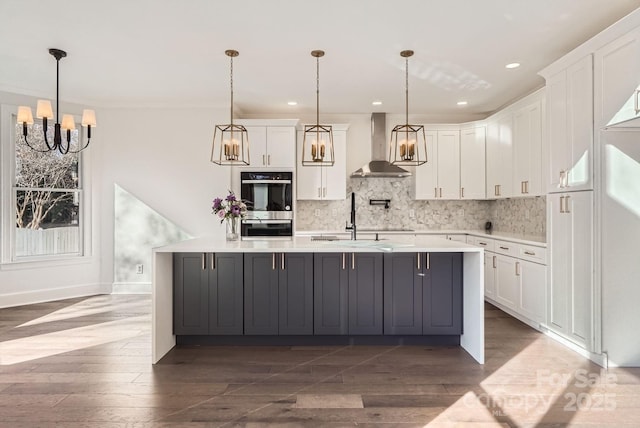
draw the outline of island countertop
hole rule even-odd
[[[464,243],[426,235],[421,236],[405,235],[398,235],[391,238],[387,237],[375,241],[371,232],[354,241],[342,238],[337,240],[313,240],[311,236],[295,236],[291,239],[281,240],[276,239],[266,240],[249,240],[227,241],[223,238],[213,237],[202,237],[184,241],[155,249],[156,252],[241,252],[245,253],[276,252],[479,252],[484,249]]]

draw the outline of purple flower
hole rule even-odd
[[[221,207],[222,199],[217,197],[216,197],[213,202],[213,209],[216,210],[220,209]]]
[[[237,200],[236,199],[235,194],[232,192],[231,191],[227,197],[226,196],[226,201],[232,202]]]
[[[223,219],[225,216],[225,211],[223,210],[221,210],[216,213],[219,218]]]
[[[231,214],[235,216],[239,216],[240,214],[240,207],[237,205],[232,205],[230,208],[230,210]]]

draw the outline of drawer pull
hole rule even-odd
[[[535,252],[525,251],[524,250],[524,254],[532,256],[535,256],[536,255]]]
[[[509,250],[509,247],[500,246],[499,248],[503,250]]]
[[[486,246],[487,244],[488,243],[482,242],[478,242],[479,245]]]
[[[497,268],[497,257],[495,256],[493,256],[493,268]]]
[[[281,270],[285,270],[285,253],[281,253]]]
[[[422,268],[421,267],[420,253],[415,254],[417,255],[417,269],[418,271]]]
[[[202,270],[206,270],[206,253],[202,253]]]
[[[272,253],[272,270],[275,270],[276,268],[275,253]]]
[[[430,253],[426,253],[426,269],[429,270],[430,268]]]
[[[346,268],[346,254],[344,253],[342,253],[342,270],[345,270]]]

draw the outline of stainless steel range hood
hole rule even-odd
[[[372,160],[351,174],[351,177],[356,178],[379,177],[406,177],[411,176],[411,172],[392,164],[386,160],[385,152],[386,142],[386,113],[373,113],[371,117],[371,129],[372,133],[371,140],[371,146]]]

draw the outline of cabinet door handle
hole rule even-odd
[[[493,268],[497,268],[497,257],[495,256],[493,256],[493,261],[492,259],[493,267]]]
[[[503,250],[509,250],[509,247],[500,246],[499,248]]]
[[[520,276],[520,262],[516,262],[515,267],[515,272],[516,276]]]
[[[569,200],[570,196],[565,196],[565,213],[571,213],[570,209],[569,208]]]
[[[429,270],[430,268],[430,253],[426,253],[426,269]]]
[[[439,197],[442,198],[442,188],[439,188]]]
[[[464,187],[461,187],[461,198],[464,198]]]
[[[535,252],[525,251],[524,250],[524,254],[528,255],[535,256]]]
[[[528,194],[529,194],[529,181],[525,181],[525,193]]]
[[[267,155],[267,165],[270,165],[270,155],[271,154]]]
[[[635,92],[634,101],[634,107],[635,113],[636,115],[640,113],[639,102],[638,97],[639,99],[640,90],[636,90]]]
[[[281,270],[285,270],[285,253],[281,253]]]
[[[276,268],[276,266],[275,253],[272,253],[272,270],[275,270]]]
[[[494,196],[499,196],[498,185],[494,185]]]
[[[352,253],[352,270],[356,269],[355,268],[355,253]]]
[[[202,270],[206,270],[206,253],[202,253]]]
[[[560,198],[560,213],[565,213],[564,208],[564,198],[566,197],[562,196]]]
[[[318,192],[318,197],[319,197],[323,196],[321,194],[321,187],[319,187],[317,188]]]
[[[342,270],[345,270],[346,268],[346,255],[343,251],[342,256]]]
[[[326,197],[327,189],[326,187],[323,187],[323,197]]]
[[[501,196],[501,185],[499,184],[497,185],[498,189],[498,195],[496,196]]]
[[[211,270],[215,270],[216,269],[215,258],[215,253],[212,253],[211,256]]]
[[[525,193],[524,186],[524,181],[521,181],[521,194],[524,194]]]
[[[263,153],[262,158],[263,165],[266,165],[265,156]]]
[[[438,196],[438,192],[437,194],[438,190],[437,188],[438,187],[434,188],[434,197],[437,198]]]
[[[560,170],[559,175],[559,179],[558,188],[563,188],[564,186],[564,170]]]
[[[416,254],[417,258],[417,269],[418,271],[422,268],[421,267],[420,253],[419,253]]]

